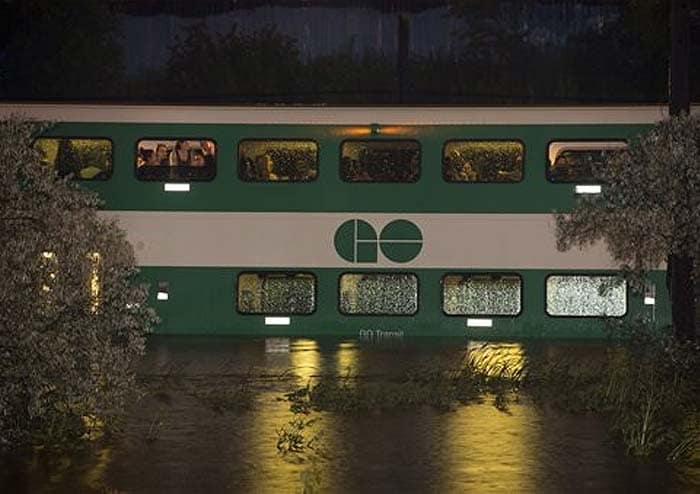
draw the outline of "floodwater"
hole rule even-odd
[[[699,492],[700,467],[670,465],[659,461],[641,461],[628,457],[600,419],[545,410],[525,402],[513,403],[507,413],[498,411],[490,401],[439,411],[429,408],[352,415],[317,412],[302,417],[304,430],[294,427],[295,415],[283,395],[294,387],[328,374],[350,375],[369,380],[391,379],[409,370],[457,363],[475,344],[464,341],[394,341],[174,338],[152,338],[139,375],[150,391],[131,408],[121,434],[114,438],[97,440],[70,456],[38,452],[30,456],[0,459],[0,493],[98,493],[339,492],[472,492],[476,493],[605,492]],[[496,343],[488,345],[515,364],[544,355],[595,355],[605,350],[602,344],[544,343]],[[216,390],[237,389],[242,381],[250,384],[252,402],[247,410],[232,410],[208,397],[216,397]],[[302,432],[304,451],[280,453],[277,442],[284,432]]]

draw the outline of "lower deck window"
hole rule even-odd
[[[627,311],[627,287],[626,282],[610,275],[595,275],[550,275],[546,281],[546,310],[548,315],[557,316],[599,317],[603,316],[614,317],[620,317],[625,315]]]
[[[238,311],[244,314],[310,314],[315,311],[316,299],[316,277],[310,273],[293,273],[265,272],[263,273],[241,273],[238,278],[237,299]]]
[[[340,307],[341,313],[348,315],[414,315],[418,309],[418,280],[415,274],[407,273],[346,273],[341,276],[339,285]]]
[[[474,273],[470,274],[448,274],[444,276],[442,281],[443,299],[443,311],[449,315],[471,315],[514,316],[519,314],[521,309],[521,296],[522,282],[519,276],[514,274],[489,274]]]

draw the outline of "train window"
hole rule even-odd
[[[240,142],[238,148],[238,175],[241,180],[247,182],[308,182],[316,180],[318,173],[318,158],[319,148],[316,142],[308,140],[256,140],[248,139]]]
[[[600,316],[619,317],[624,316],[627,311],[627,287],[626,282],[610,275],[605,276],[597,275],[549,275],[546,281],[546,310],[548,315],[557,316],[602,317]]]
[[[418,309],[418,280],[416,275],[409,273],[347,273],[341,275],[339,284],[340,312],[347,315],[414,315]]]
[[[39,152],[42,163],[55,169],[58,175],[62,177],[70,175],[79,180],[106,180],[111,176],[113,167],[113,148],[112,143],[109,139],[89,138],[39,138],[34,141],[34,148]]]
[[[209,139],[144,139],[137,142],[137,152],[135,160],[136,175],[139,180],[152,181],[202,181],[214,179],[216,172],[216,145],[214,141]]]
[[[243,314],[282,314],[286,315],[297,314],[310,314],[315,310],[316,298],[316,277],[310,273],[257,272],[259,273],[241,273],[238,278],[237,295],[237,310]]]
[[[627,144],[625,141],[554,141],[549,143],[548,152],[547,177],[549,181],[557,183],[589,182],[594,181],[593,168],[601,164],[606,152],[613,152],[626,148]]]
[[[473,315],[512,316],[518,315],[521,309],[522,283],[520,276],[513,274],[484,274],[480,273],[466,274],[447,274],[442,278],[443,311],[449,315]]]
[[[455,140],[447,142],[443,147],[442,172],[444,180],[448,182],[520,182],[523,177],[524,145],[518,141]]]
[[[340,174],[343,181],[348,182],[368,182],[389,183],[416,182],[420,174],[421,151],[419,143],[413,140],[348,140],[341,143],[341,153]]]

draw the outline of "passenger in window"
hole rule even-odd
[[[281,178],[275,173],[274,168],[274,162],[268,153],[263,155],[259,155],[256,159],[256,168],[259,180],[264,181],[277,181]]]
[[[191,147],[189,141],[183,140],[177,140],[175,146],[175,147],[170,154],[170,166],[189,166],[191,163]]]
[[[210,167],[214,167],[215,157],[215,144],[211,141],[206,140],[202,140],[200,143],[201,150],[203,154],[205,166]]]
[[[158,162],[154,150],[150,149],[140,148],[140,157],[138,166],[157,166]]]
[[[205,160],[205,155],[201,149],[195,149],[191,151],[191,167],[203,167],[207,166]]]
[[[169,150],[165,144],[160,143],[156,146],[155,153],[155,157],[156,165],[165,166],[169,166]]]

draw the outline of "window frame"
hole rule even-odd
[[[605,138],[553,138],[547,141],[544,152],[544,170],[545,178],[548,183],[562,185],[560,184],[568,185],[583,184],[581,185],[594,184],[600,184],[601,181],[591,177],[580,180],[564,181],[558,181],[552,180],[550,173],[551,164],[550,163],[549,154],[550,146],[555,143],[613,143],[624,142],[626,145],[626,149],[630,143],[630,138],[611,138],[607,137]],[[599,151],[605,151],[604,149]]]
[[[115,148],[114,141],[111,137],[81,136],[64,136],[40,135],[33,139],[31,143],[32,148],[36,151],[35,145],[37,140],[44,139],[59,139],[82,140],[100,140],[109,141],[111,149],[110,155],[111,161],[111,166],[109,174],[104,179],[87,179],[74,175],[71,181],[88,182],[98,183],[103,182],[107,182],[111,180],[114,174],[114,169],[116,164],[115,159]],[[55,169],[55,165],[51,168]]]
[[[526,179],[526,170],[527,148],[525,141],[520,138],[472,138],[466,139],[452,138],[445,141],[441,149],[440,163],[441,165],[441,176],[443,183],[460,185],[481,184],[490,184],[503,185],[508,184],[513,185],[521,183]],[[454,142],[514,142],[519,143],[522,147],[522,159],[521,176],[519,180],[515,181],[487,181],[483,180],[467,181],[453,181],[447,180],[444,173],[445,155],[445,151],[448,145]]]
[[[321,145],[316,139],[306,138],[276,138],[272,137],[260,138],[245,137],[238,140],[236,147],[236,177],[240,182],[248,184],[310,184],[318,181],[321,173],[321,162],[320,158],[321,152]],[[312,142],[316,147],[315,159],[316,171],[316,176],[311,180],[298,181],[284,180],[244,180],[241,174],[241,143],[247,141],[270,142]]]
[[[134,144],[134,152],[132,157],[133,171],[134,176],[138,182],[153,183],[172,183],[211,182],[216,179],[218,172],[219,145],[215,138],[197,137],[147,137],[138,137]],[[193,141],[209,141],[215,144],[216,153],[212,176],[205,178],[186,178],[148,179],[140,178],[138,173],[139,167],[136,165],[139,151],[139,142],[144,141],[176,141],[180,140]]]
[[[351,184],[389,184],[393,185],[406,184],[416,184],[422,179],[423,167],[423,148],[421,143],[418,139],[406,138],[408,139],[386,138],[352,138],[350,139],[344,139],[339,143],[338,152],[338,177],[342,183]],[[343,175],[342,163],[343,155],[343,145],[347,142],[413,142],[417,144],[418,148],[418,170],[414,181],[378,181],[366,180],[350,181],[345,179]]]
[[[566,277],[618,277],[618,273],[604,272],[587,272],[567,271],[565,272],[560,272],[548,273],[544,279],[544,289],[543,294],[544,312],[547,317],[561,319],[582,319],[603,320],[611,318],[614,319],[623,319],[629,314],[630,304],[630,288],[627,280],[624,280],[625,284],[625,312],[621,315],[560,315],[550,314],[547,302],[547,282],[549,278],[553,276]]]
[[[466,271],[449,271],[442,274],[440,281],[440,308],[443,315],[453,318],[466,317],[508,318],[513,319],[521,316],[524,309],[523,305],[525,286],[525,282],[520,272],[506,271],[501,272],[497,271],[472,272]],[[451,275],[456,275],[464,277],[466,275],[487,275],[514,276],[518,278],[519,282],[519,311],[515,314],[478,314],[474,313],[462,314],[451,314],[445,311],[445,296],[444,281],[446,277]]]
[[[420,278],[417,272],[403,271],[345,271],[339,274],[336,293],[337,307],[337,313],[344,317],[400,317],[404,318],[409,317],[414,317],[418,315],[421,309],[420,298],[421,300]],[[416,281],[416,308],[414,312],[410,314],[380,313],[347,313],[342,311],[341,296],[341,281],[343,277],[348,274],[355,275],[361,274],[386,275],[409,275],[414,277]]]
[[[310,316],[316,313],[318,309],[318,278],[314,272],[310,271],[269,270],[245,270],[237,273],[234,288],[234,304],[237,314],[243,316],[288,316],[301,317]],[[240,310],[239,299],[240,277],[247,274],[262,275],[275,274],[290,277],[301,274],[310,275],[313,280],[313,288],[314,298],[313,311],[306,313],[274,312],[244,312]]]

